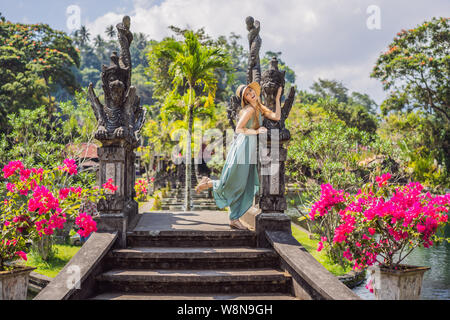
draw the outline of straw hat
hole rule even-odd
[[[245,91],[248,88],[252,88],[255,92],[258,98],[259,96],[260,98],[261,89],[260,85],[256,82],[253,82],[247,85],[241,85],[237,88],[236,92],[236,96],[241,100],[241,103],[242,107],[245,107],[244,97]]]

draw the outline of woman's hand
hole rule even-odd
[[[260,134],[268,133],[266,132],[268,131],[267,128],[263,127],[261,127],[257,129],[257,133]]]

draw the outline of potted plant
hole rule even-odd
[[[321,199],[313,205],[310,214],[310,219],[316,219],[333,211],[340,216],[340,222],[335,229],[332,238],[323,238],[319,245],[319,249],[326,248],[340,250],[344,258],[352,263],[354,269],[365,269],[370,267],[370,279],[366,287],[374,293],[376,298],[382,300],[392,299],[399,300],[411,300],[420,298],[423,275],[429,268],[425,266],[411,266],[403,264],[405,258],[410,255],[413,250],[420,246],[428,248],[439,242],[450,240],[437,236],[437,231],[448,223],[448,217],[447,213],[450,207],[450,194],[433,196],[428,192],[424,194],[422,185],[416,181],[403,186],[387,184],[392,175],[388,173],[380,177],[376,177],[376,183],[368,183],[361,188],[355,196],[340,190],[335,190],[329,185],[323,185]]]
[[[24,267],[18,263],[20,259],[27,260],[28,241],[38,242],[44,237],[52,235],[56,229],[62,229],[68,218],[74,219],[79,228],[79,233],[84,236],[96,231],[96,223],[91,217],[79,211],[80,205],[83,198],[95,201],[103,197],[104,189],[73,186],[73,177],[77,175],[77,166],[74,159],[65,159],[63,165],[53,169],[45,170],[41,168],[26,168],[21,161],[12,161],[3,168],[3,177],[6,181],[6,196],[0,204],[0,299],[25,299],[27,294],[28,275],[34,268]]]

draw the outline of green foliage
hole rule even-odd
[[[3,147],[0,150],[0,164],[4,165],[12,159],[22,159],[23,163],[28,166],[42,166],[46,168],[52,167],[55,162],[61,162],[63,158],[62,152],[65,146],[61,143],[62,131],[55,121],[50,121],[47,109],[43,106],[32,110],[20,109],[18,114],[12,114],[8,115],[8,125],[11,129],[7,135],[3,135],[0,142]]]
[[[286,81],[291,85],[295,85],[296,76],[294,71],[289,67],[286,64],[280,57],[282,54],[281,52],[277,52],[267,51],[264,56],[261,60],[261,67],[262,71],[270,69],[269,68],[271,59],[274,57],[278,59],[278,68],[280,71],[284,71],[286,72],[285,77]]]
[[[73,71],[73,67],[78,67],[80,62],[78,53],[72,43],[72,39],[62,32],[54,30],[45,24],[38,24],[30,25],[10,22],[3,19],[0,23],[0,62],[2,69],[0,76],[0,123],[6,123],[8,114],[17,112],[19,108],[32,109],[46,103],[51,113],[53,104],[50,94],[62,88],[72,94],[78,88]],[[1,131],[6,133],[7,127],[2,126]]]
[[[61,127],[64,140],[62,141],[69,141],[73,143],[89,142],[93,142],[93,136],[97,126],[97,122],[91,106],[87,98],[87,91],[85,90],[76,92],[73,100],[69,100],[65,102],[61,102],[59,105],[60,112],[57,114],[61,120]]]
[[[340,188],[350,188],[360,183],[363,177],[358,172],[358,163],[363,155],[358,147],[370,145],[371,137],[367,132],[349,127],[333,113],[329,112],[323,103],[319,102],[312,105],[295,105],[287,122],[287,126],[291,132],[292,137],[288,149],[287,173],[293,182],[310,189],[312,193],[316,193],[322,183],[333,183]]]
[[[450,166],[450,116],[449,112],[450,96],[450,27],[448,18],[433,18],[412,29],[400,31],[389,46],[389,50],[378,58],[371,77],[381,80],[385,90],[389,90],[389,96],[381,106],[382,114],[387,115],[391,112],[401,112],[396,115],[388,117],[382,133],[387,137],[392,130],[394,138],[399,135],[405,140],[401,145],[405,155],[411,174],[417,179],[430,187],[449,188],[448,173]],[[414,114],[413,110],[422,111]]]
[[[390,97],[380,106],[385,115],[392,110],[415,109],[419,108],[438,115],[448,124],[450,120],[449,108],[450,102],[450,55],[449,51],[450,43],[450,33],[449,18],[434,18],[430,21],[427,21],[413,29],[400,31],[389,46],[389,50],[378,58],[371,76],[382,81],[385,90],[390,90]]]

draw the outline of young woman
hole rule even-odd
[[[197,193],[212,188],[214,198],[218,207],[222,209],[228,206],[230,207],[230,228],[246,230],[247,229],[239,220],[248,210],[252,206],[254,197],[259,190],[259,181],[257,169],[257,142],[256,135],[267,132],[267,128],[261,127],[261,115],[272,120],[279,121],[281,117],[281,111],[280,100],[282,89],[280,86],[277,94],[276,103],[276,109],[275,113],[260,103],[260,97],[261,88],[257,82],[253,82],[248,85],[242,85],[237,89],[236,94],[241,101],[242,109],[239,115],[239,120],[236,127],[236,136],[228,152],[224,167],[221,174],[220,180],[212,180],[204,176],[196,188]]]

